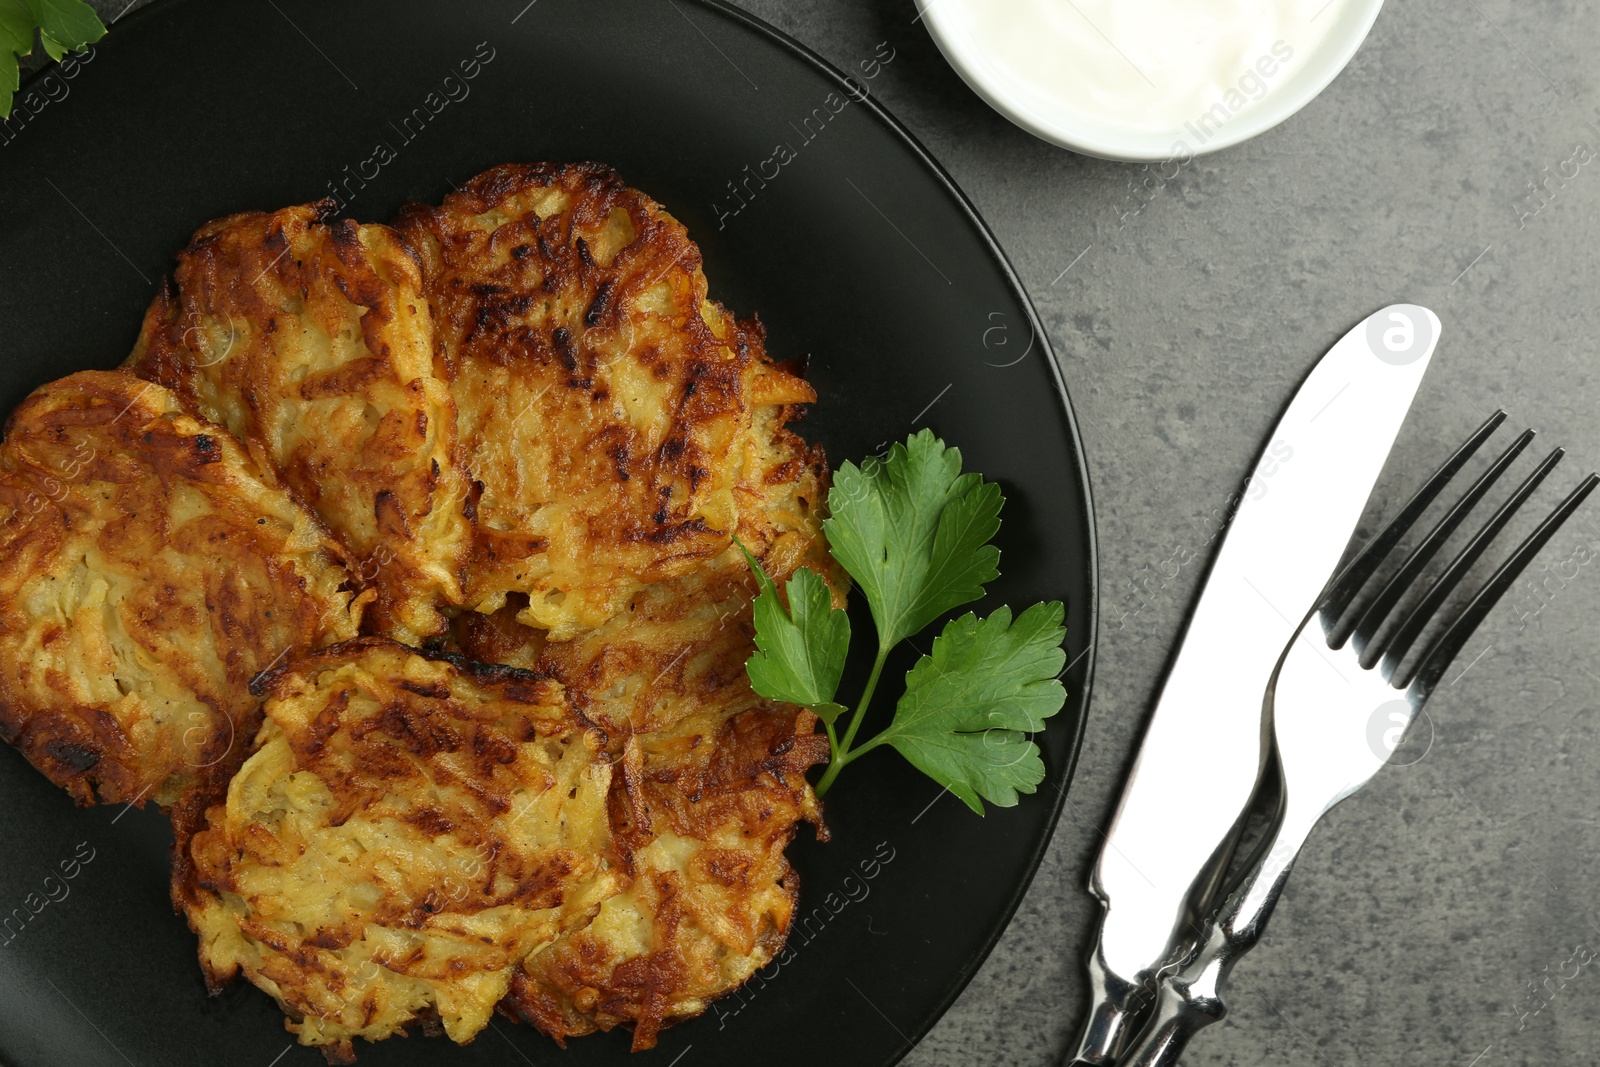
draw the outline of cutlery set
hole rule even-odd
[[[1225,981],[1236,962],[1259,940],[1302,846],[1322,814],[1363,787],[1389,759],[1405,730],[1482,620],[1600,481],[1594,473],[1584,478],[1485,580],[1469,581],[1470,572],[1563,457],[1556,448],[1509,494],[1436,576],[1426,568],[1533,440],[1532,429],[1519,434],[1406,553],[1401,542],[1507,417],[1496,411],[1349,563],[1335,572],[1433,354],[1440,323],[1431,310],[1392,304],[1355,327],[1317,364],[1267,441],[1273,456],[1289,455],[1262,492],[1243,494],[1171,666],[1089,885],[1105,910],[1087,963],[1092,1004],[1075,1056],[1078,1063],[1124,1067],[1174,1067],[1191,1037],[1226,1014]],[[1270,769],[1279,785],[1264,835],[1237,878],[1225,879],[1246,825],[1263,800]]]

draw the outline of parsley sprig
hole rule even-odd
[[[812,569],[798,568],[780,591],[752,555],[745,553],[760,588],[754,606],[756,651],[746,668],[757,694],[811,708],[824,724],[833,756],[815,791],[824,796],[843,768],[873,749],[887,744],[981,815],[984,802],[1009,807],[1044,780],[1044,765],[1028,733],[1039,731],[1064,704],[1062,603],[1037,603],[1014,618],[1007,606],[980,620],[971,611],[950,621],[908,673],[890,725],[864,742],[856,740],[892,649],[953,609],[982,597],[985,584],[998,576],[999,550],[992,545],[1003,500],[999,487],[961,469],[961,455],[926,429],[892,448],[887,459],[843,464],[836,473],[824,529],[833,555],[866,597],[876,627],[877,650],[868,680],[840,735],[838,722],[848,711],[836,699],[852,636],[847,612],[833,608],[829,588]]]
[[[45,49],[52,60],[59,61],[70,51],[82,50],[105,35],[106,29],[91,6],[81,0],[0,0],[0,119],[11,115],[13,97],[20,84],[19,60],[33,53],[36,30]]]

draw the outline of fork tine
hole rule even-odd
[[[1507,417],[1505,410],[1496,410],[1436,472],[1407,503],[1393,521],[1371,541],[1331,583],[1319,603],[1318,612],[1336,621],[1326,632],[1330,648],[1341,648],[1354,628],[1354,620],[1341,626],[1337,621],[1346,614],[1355,596],[1405,533],[1416,521],[1444,487]]]
[[[1600,474],[1591,473],[1533,532],[1497,570],[1451,625],[1436,639],[1408,680],[1400,679],[1395,682],[1397,688],[1406,688],[1417,705],[1426,700],[1450,664],[1483,619],[1541,549],[1600,482]]]
[[[1434,583],[1425,596],[1394,631],[1381,649],[1373,646],[1361,659],[1363,667],[1369,668],[1381,657],[1390,676],[1397,669],[1417,637],[1462,578],[1542,481],[1565,455],[1565,449],[1557,448],[1530,474],[1461,551]]]
[[[1355,646],[1365,669],[1378,659],[1377,652],[1368,647],[1395,605],[1413,585],[1417,577],[1454,531],[1535,436],[1535,431],[1527,429],[1486,469],[1413,550],[1404,562],[1362,612],[1353,630]]]
[[[1338,619],[1349,611],[1350,604],[1389,553],[1444,488],[1461,468],[1506,419],[1505,411],[1495,411],[1467,440],[1422,486],[1395,518],[1334,578],[1317,606],[1317,611],[1335,621],[1328,633],[1328,647],[1340,649],[1355,628],[1354,620],[1339,626]]]

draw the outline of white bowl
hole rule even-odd
[[[962,32],[942,0],[924,0],[923,17],[943,54],[970,87],[1007,118],[1040,138],[1080,153],[1116,161],[1139,162],[1162,161],[1208,153],[1235,145],[1276,126],[1310,102],[1341,72],[1361,45],[1381,9],[1383,0],[1345,0],[1332,15],[1336,20],[1316,48],[1305,54],[1289,77],[1240,112],[1202,142],[1188,122],[1169,130],[1132,129],[1113,121],[1046,105],[991,59],[980,42]]]

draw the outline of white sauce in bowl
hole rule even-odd
[[[1194,148],[1217,134],[1227,122],[1291,78],[1303,57],[1311,55],[1339,23],[1346,0],[928,0],[952,32],[967,37],[993,77],[1018,103],[1043,112],[1072,114],[1089,123],[1122,130],[1187,136]]]

